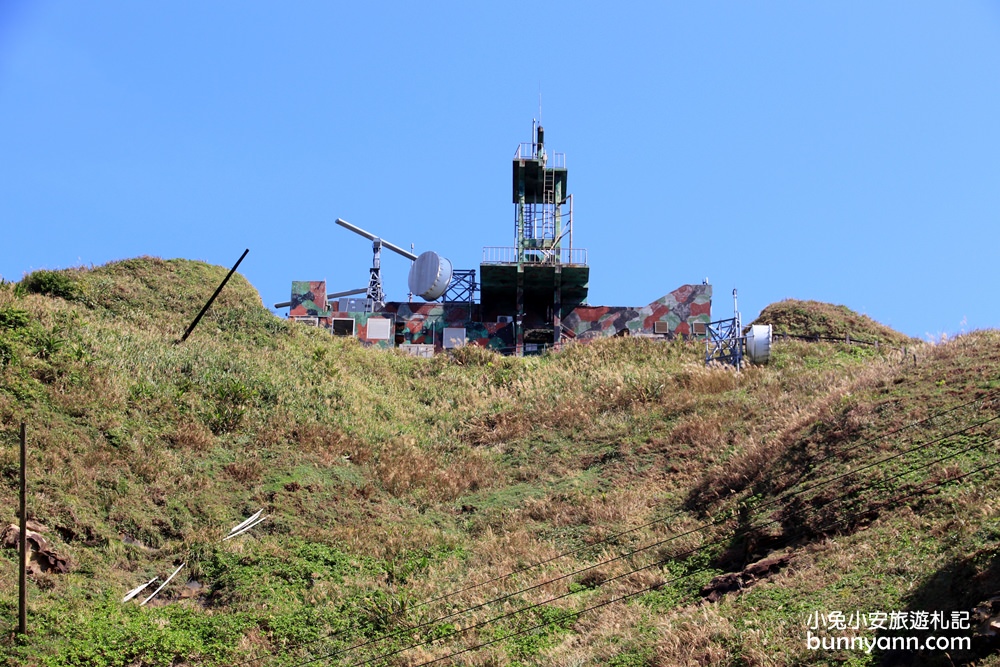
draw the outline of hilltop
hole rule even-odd
[[[752,324],[773,324],[775,334],[786,334],[797,336],[845,339],[848,335],[854,340],[860,341],[877,342],[898,347],[920,342],[877,322],[866,315],[859,314],[845,306],[805,300],[787,299],[768,305]]]
[[[1000,413],[1000,333],[985,330],[934,346],[921,344],[845,309],[815,302],[782,302],[766,308],[760,320],[795,333],[883,339],[887,347],[775,340],[771,364],[741,371],[705,367],[701,343],[611,337],[539,357],[512,358],[469,346],[428,360],[374,349],[272,316],[250,284],[237,274],[187,342],[175,343],[227,270],[202,263],[146,257],[93,268],[34,273],[0,291],[0,524],[16,522],[18,423],[29,424],[30,514],[70,571],[37,573],[30,584],[30,637],[11,635],[17,607],[15,551],[0,548],[0,665],[235,665],[355,664],[420,665],[616,665],[957,664],[1000,665],[997,639],[978,634],[967,649],[918,653],[810,650],[805,640],[810,615],[835,611],[902,612],[983,610],[977,624],[994,612],[987,601],[1000,594],[997,417]],[[120,601],[125,592],[157,575],[162,580],[183,563],[181,573],[146,607]],[[248,534],[223,542],[230,529],[260,509],[267,518]],[[906,358],[891,346],[909,345]]]

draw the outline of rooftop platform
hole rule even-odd
[[[584,264],[561,265],[526,262],[523,266],[523,295],[525,308],[526,326],[541,325],[546,322],[551,322],[551,310],[554,304],[554,296],[558,284],[561,295],[560,317],[564,317],[576,307],[586,303],[589,286],[589,267]],[[485,321],[492,321],[501,316],[515,316],[517,312],[518,268],[516,263],[483,263],[480,268],[480,288],[482,315]]]
[[[572,266],[587,266],[588,254],[586,248],[544,248],[542,243],[543,239],[526,239],[527,242],[537,241],[538,248],[527,247],[525,251],[525,265],[532,264]],[[517,248],[512,246],[489,246],[483,248],[482,265],[517,265]]]

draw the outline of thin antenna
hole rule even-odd
[[[538,113],[539,125],[542,125],[542,98],[541,85],[539,81],[539,109]]]
[[[410,290],[408,293],[408,303],[412,303],[413,297],[412,299],[413,295],[412,286],[410,286]],[[413,254],[415,249],[415,245],[411,241],[411,254]]]

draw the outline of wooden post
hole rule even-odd
[[[24,636],[27,632],[27,575],[26,571],[28,554],[27,543],[26,475],[26,426],[23,421],[20,426],[20,531],[19,535],[20,543],[19,584],[19,616],[18,633]]]

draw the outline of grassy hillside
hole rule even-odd
[[[866,315],[861,315],[842,305],[836,305],[813,301],[787,299],[767,306],[752,324],[772,324],[776,333],[798,336],[845,339],[849,335],[853,340],[875,342],[897,346],[912,345],[918,341],[875,321]]]
[[[0,288],[0,513],[0,525],[16,521],[18,423],[29,425],[30,512],[71,571],[35,575],[30,584],[30,637],[16,638],[16,554],[0,548],[0,665],[340,665],[575,665],[1000,664],[996,639],[976,636],[969,651],[910,653],[810,650],[806,645],[807,618],[814,612],[966,611],[1000,592],[997,418],[1000,413],[1000,333],[978,332],[907,356],[857,345],[777,341],[770,365],[736,372],[705,368],[700,344],[614,337],[542,357],[506,358],[471,347],[427,360],[376,350],[273,317],[248,282],[236,275],[187,343],[175,343],[226,270],[192,261],[139,258],[92,269],[37,273]],[[148,606],[120,602],[125,592],[155,576],[165,577],[183,562],[181,573]],[[249,533],[222,543],[230,528],[261,508],[268,518]]]

